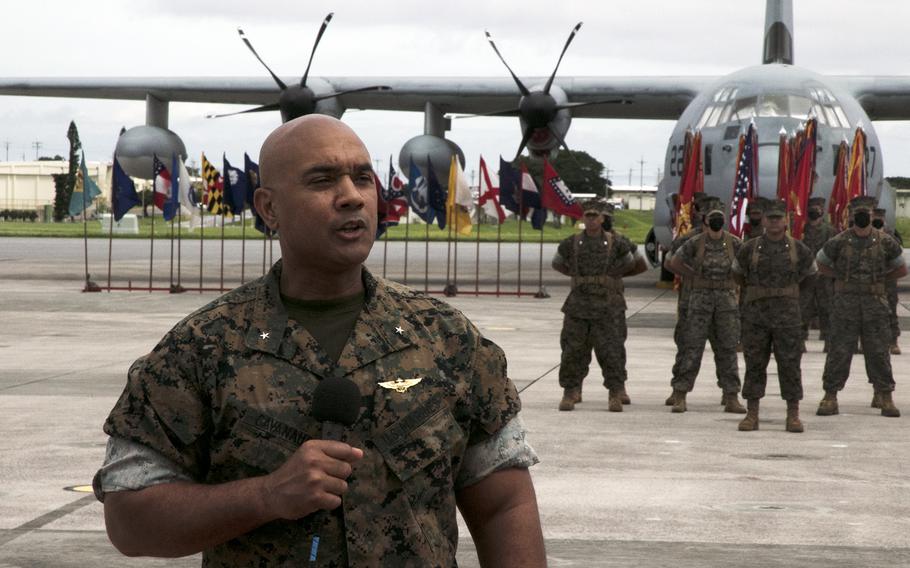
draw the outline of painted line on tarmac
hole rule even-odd
[[[34,531],[88,505],[96,500],[95,495],[85,495],[79,499],[69,503],[9,530],[6,534],[0,534],[0,547],[14,539]]]
[[[69,376],[80,373],[110,367],[113,362],[106,362],[106,363],[95,366],[65,372],[54,375],[33,380],[1,387],[0,386],[0,391],[5,391],[38,383],[51,380]],[[129,365],[131,363],[126,361],[125,365]]]

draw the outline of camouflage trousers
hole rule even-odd
[[[709,311],[690,310],[686,315],[678,340],[678,348],[671,381],[672,389],[689,392],[692,390],[700,368],[706,342],[711,337],[718,379],[717,383],[724,393],[738,393],[740,389],[736,348],[740,335],[739,310]]]
[[[560,340],[562,352],[559,373],[559,383],[562,388],[575,388],[580,387],[589,370],[592,349],[601,368],[605,386],[609,389],[622,389],[627,378],[625,343],[627,332],[624,310],[611,311],[598,319],[583,319],[565,315]]]
[[[724,379],[729,378],[729,374],[723,372],[724,366],[726,361],[717,340],[714,328],[711,328],[708,334],[708,342],[710,343],[714,357],[717,379],[717,386],[727,392],[729,391],[724,388]],[[687,308],[685,303],[679,302],[677,312],[677,321],[674,330],[674,341],[679,353],[683,335],[685,329]],[[673,376],[677,376],[677,363],[674,363],[673,372]]]
[[[889,321],[892,338],[892,343],[896,343],[901,333],[897,312],[898,297],[897,288],[897,279],[890,279],[886,281],[886,290],[889,307]]]
[[[826,338],[830,325],[830,318],[829,307],[833,290],[833,284],[831,278],[817,274],[806,277],[800,284],[800,311],[802,318],[803,340],[808,338],[810,323],[814,318],[818,318],[821,335]]]
[[[831,327],[828,342],[828,351],[823,374],[823,384],[825,392],[835,392],[843,389],[849,376],[853,355],[858,341],[861,337],[866,371],[869,380],[877,391],[893,392],[895,384],[891,365],[889,349],[891,341],[888,303],[886,297],[867,294],[835,294],[831,306]]]
[[[755,321],[748,317],[743,317],[742,338],[746,368],[742,391],[743,397],[748,400],[764,398],[767,384],[767,371],[772,351],[777,365],[781,396],[785,400],[801,400],[803,396],[800,365],[802,354],[803,332],[801,326],[771,327]]]

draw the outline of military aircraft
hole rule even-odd
[[[284,120],[312,112],[340,117],[348,109],[424,112],[424,133],[406,142],[399,153],[399,164],[406,166],[412,156],[417,164],[425,167],[428,157],[441,168],[453,153],[461,153],[456,143],[444,137],[456,115],[517,116],[521,130],[518,153],[526,146],[532,156],[548,155],[563,146],[573,117],[676,120],[667,149],[647,252],[654,263],[671,238],[671,197],[678,189],[685,132],[689,127],[702,129],[705,158],[705,192],[728,201],[733,185],[737,136],[754,119],[759,135],[760,194],[771,197],[776,191],[778,133],[782,128],[792,132],[810,115],[819,119],[816,194],[827,197],[833,184],[835,147],[861,123],[867,133],[869,190],[888,211],[889,222],[894,222],[894,193],[883,180],[881,151],[872,120],[910,120],[910,77],[824,76],[794,65],[792,0],[767,0],[762,63],[724,76],[558,77],[558,68],[579,26],[573,29],[550,75],[521,79],[511,70],[488,32],[491,46],[511,76],[493,80],[487,77],[310,77],[309,68],[329,18],[322,25],[302,78],[283,79],[274,74],[244,36],[243,40],[272,77],[268,78],[215,77],[194,79],[179,78],[32,78],[0,79],[0,95],[68,97],[146,100],[146,124],[129,129],[118,141],[117,152],[129,173],[147,178],[147,162],[153,152],[163,155],[186,152],[178,136],[167,129],[168,102],[200,102],[260,105],[244,112],[279,110]]]

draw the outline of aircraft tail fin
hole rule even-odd
[[[767,0],[763,55],[763,64],[775,63],[794,64],[793,49],[793,0]]]

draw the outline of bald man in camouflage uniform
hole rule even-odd
[[[733,278],[733,262],[741,244],[741,240],[722,229],[725,223],[724,205],[718,200],[712,199],[705,204],[705,226],[703,232],[688,240],[672,258],[668,268],[682,277],[692,279],[685,323],[673,370],[673,399],[672,412],[681,413],[687,411],[686,396],[694,387],[707,339],[713,332],[717,340],[715,358],[718,363],[718,373],[724,376],[724,389],[728,403],[724,411],[735,412],[729,400],[734,399],[740,408],[737,397],[740,387],[736,349],[736,345],[740,332],[739,312],[737,302],[737,286]]]
[[[743,284],[742,333],[746,370],[742,393],[747,402],[748,412],[739,425],[739,431],[751,431],[759,429],[759,404],[765,393],[767,382],[767,369],[772,351],[777,365],[781,396],[787,403],[787,415],[785,429],[789,432],[803,432],[804,427],[799,418],[799,402],[803,396],[800,363],[802,352],[802,332],[799,314],[799,283],[817,271],[814,255],[808,247],[786,234],[788,228],[786,205],[783,201],[772,200],[766,203],[763,210],[763,234],[746,242],[738,252],[734,267],[738,280]]]
[[[897,311],[898,299],[897,284],[897,280],[888,280],[886,283],[886,289],[890,312],[889,320],[892,337],[890,348],[891,355],[900,355],[901,351],[897,341],[901,333]],[[884,232],[896,240],[901,247],[903,247],[903,241],[899,234],[892,228],[886,226],[886,210],[882,208],[876,208],[873,213],[873,218],[872,223],[873,227]]]
[[[714,356],[717,380],[717,385],[722,391],[720,402],[727,412],[742,414],[746,412],[735,393],[738,387],[738,376],[725,368],[728,362],[719,344],[714,328],[709,330],[708,339]],[[670,250],[671,254],[667,261],[690,239],[702,233],[704,229],[704,208],[713,202],[704,192],[699,192],[693,197],[692,230],[685,234],[677,237],[672,241]],[[681,346],[682,335],[686,325],[689,298],[693,279],[681,276],[678,294],[677,319],[674,331],[674,341],[679,352]],[[676,399],[676,395],[672,392],[665,401],[665,406],[673,406]],[[678,373],[678,364],[674,363],[673,376]],[[735,394],[728,397],[728,391]]]
[[[843,389],[848,378],[857,338],[861,338],[867,375],[874,386],[875,394],[883,416],[899,417],[900,413],[893,401],[894,380],[889,351],[890,342],[889,313],[885,284],[890,279],[906,277],[907,267],[902,257],[902,249],[894,239],[870,224],[875,203],[872,198],[863,196],[852,199],[853,226],[827,242],[816,257],[820,271],[834,278],[834,296],[832,302],[829,348],[823,375],[824,396],[816,413],[821,416],[839,414],[837,392]]]
[[[178,323],[151,352],[132,365],[124,391],[103,426],[110,437],[105,463],[95,479],[96,494],[103,500],[107,531],[114,545],[127,555],[176,557],[202,552],[204,567],[321,566],[330,568],[380,566],[454,566],[458,539],[457,506],[474,536],[481,566],[544,567],[546,562],[536,503],[527,467],[536,461],[517,416],[521,401],[507,374],[504,353],[461,314],[445,303],[370,274],[363,266],[376,236],[377,206],[372,161],[360,138],[344,123],[323,115],[310,115],[283,124],[268,137],[260,153],[262,186],[255,192],[255,207],[269,228],[278,232],[283,257],[267,275],[222,296]],[[315,392],[328,381],[342,381],[352,390],[353,400],[332,399],[353,421],[328,430],[316,415]]]
[[[833,284],[829,277],[816,273],[805,278],[800,285],[800,310],[802,321],[804,340],[808,339],[808,334],[811,322],[817,318],[819,325],[820,333],[819,338],[826,341],[829,328],[829,308]],[[824,220],[825,198],[821,197],[814,197],[809,199],[807,212],[808,220],[805,226],[802,241],[816,256],[825,243],[836,235],[835,228]]]
[[[609,390],[608,409],[613,412],[621,412],[630,401],[624,385],[627,380],[625,342],[627,335],[622,277],[637,274],[647,269],[644,259],[637,250],[637,246],[624,236],[611,230],[613,206],[599,198],[583,201],[585,230],[563,240],[559,246],[551,264],[555,270],[572,277],[572,288],[562,308],[564,319],[560,340],[562,351],[558,382],[563,389],[563,396],[558,406],[559,410],[570,411],[582,400],[582,383],[588,372],[592,348],[602,371],[605,387]]]

